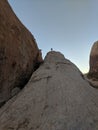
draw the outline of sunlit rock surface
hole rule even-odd
[[[87,74],[88,79],[93,86],[98,88],[98,41],[96,41],[93,45],[91,49],[90,55],[90,59],[89,64],[90,67],[88,75]]]
[[[64,57],[61,53],[52,51],[50,52],[49,52],[45,58],[44,62],[33,74],[30,80],[26,86],[24,87],[20,93],[6,103],[0,110],[0,130],[54,130],[97,130],[98,128],[98,90],[97,90],[89,85],[89,84],[84,78],[82,74],[76,66],[68,60],[64,58]]]
[[[91,49],[90,58],[90,68],[89,75],[94,78],[96,79],[97,78],[98,80],[98,41],[96,41],[93,45]]]

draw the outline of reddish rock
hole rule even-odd
[[[88,77],[93,79],[94,80],[98,80],[98,41],[96,41],[93,45],[91,49],[90,58],[90,63],[89,61],[90,67],[90,71],[89,69]]]
[[[9,5],[7,1],[8,0],[1,0],[0,3],[0,104],[1,104],[10,98],[11,98],[11,93],[14,87],[15,88],[19,88],[21,89],[26,83],[30,77],[32,73],[36,68],[36,64],[38,68],[38,66],[41,61],[42,63],[42,58],[40,52],[38,48],[35,40],[31,33],[29,32],[19,20]]]

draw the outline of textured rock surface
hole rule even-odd
[[[28,83],[17,96],[13,98],[4,105],[0,110],[0,130],[97,130],[98,128],[98,90],[97,90],[89,85],[87,81],[83,78],[81,73],[76,66],[66,59],[65,59],[63,55],[58,52],[50,51],[52,52],[49,52],[45,59],[44,63],[34,72],[29,82]]]
[[[89,73],[88,73],[86,78],[90,83],[92,86],[98,88],[98,41],[96,41],[93,45],[91,49],[90,57],[89,66],[90,66]]]
[[[20,87],[21,88],[27,81],[34,70],[37,63],[38,64],[42,59],[40,54],[39,56],[39,51],[36,43],[33,36],[31,34],[23,25],[18,19],[15,14],[14,14],[7,1],[8,0],[0,0],[0,104],[1,104],[5,101],[11,97],[11,92],[14,87]],[[15,88],[16,91],[17,88]],[[12,94],[13,96],[13,91]],[[16,93],[15,91],[14,93]]]
[[[90,68],[88,76],[90,78],[92,78],[96,80],[97,79],[98,81],[98,41],[96,41],[93,45],[91,50],[90,57]]]

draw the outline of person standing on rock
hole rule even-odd
[[[51,51],[53,51],[53,48],[51,48]]]

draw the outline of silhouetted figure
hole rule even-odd
[[[51,51],[53,51],[53,48],[51,48]]]

